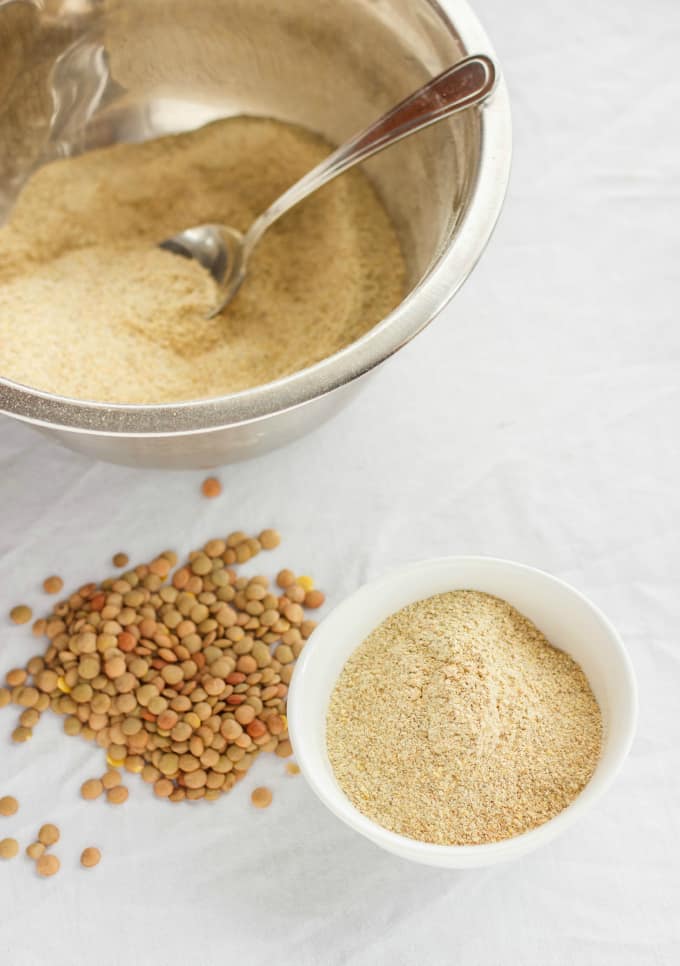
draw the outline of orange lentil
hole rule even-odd
[[[325,595],[319,590],[313,590],[308,591],[305,595],[304,602],[305,607],[312,609],[320,608],[325,602]]]
[[[204,480],[201,486],[201,489],[204,496],[208,498],[214,498],[220,495],[222,491],[222,486],[218,479],[214,477],[209,477]]]

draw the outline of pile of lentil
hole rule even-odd
[[[437,595],[402,608],[377,627],[349,658],[332,693],[327,719],[327,751],[339,784],[355,806],[374,821],[394,832],[422,841],[447,845],[479,844],[511,838],[547,821],[566,807],[590,780],[600,755],[602,732],[601,712],[583,671],[567,654],[551,645],[538,628],[506,601],[478,591],[462,590]]]
[[[262,750],[287,758],[292,751],[287,731],[286,698],[295,662],[316,623],[304,613],[323,604],[324,596],[308,577],[297,578],[291,570],[281,570],[274,589],[265,576],[237,576],[235,568],[265,549],[275,549],[281,539],[275,530],[263,530],[256,539],[238,531],[206,543],[171,573],[178,560],[173,550],[99,583],[88,583],[54,606],[51,614],[34,622],[33,633],[48,640],[46,651],[5,675],[9,689],[0,689],[0,708],[11,701],[24,708],[12,740],[28,741],[42,713],[49,708],[64,716],[64,732],[93,740],[105,750],[109,766],[141,774],[158,796],[173,801],[218,798],[242,778]],[[83,797],[96,798],[105,791],[110,801],[118,804],[128,793],[108,772],[101,778],[84,783]],[[22,605],[11,612],[17,624],[31,619],[30,610]],[[115,557],[125,567],[126,554]]]

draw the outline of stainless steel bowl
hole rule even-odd
[[[467,53],[493,53],[488,39],[464,0],[238,0],[0,0],[0,219],[6,216],[29,173],[50,160],[113,142],[139,140],[196,127],[214,118],[246,113],[295,121],[340,142],[423,82]],[[511,140],[508,97],[503,81],[482,111],[468,111],[409,139],[365,164],[397,227],[407,263],[409,291],[401,304],[357,342],[314,366],[272,383],[228,396],[162,405],[114,405],[68,399],[0,378],[0,410],[29,423],[74,450],[105,460],[139,466],[208,467],[255,456],[300,436],[329,418],[358,390],[365,376],[424,328],[459,288],[483,251],[502,206],[510,166]]]

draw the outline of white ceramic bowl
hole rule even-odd
[[[635,729],[637,713],[637,690],[632,666],[620,636],[599,609],[574,588],[547,573],[524,565],[494,558],[461,556],[430,560],[400,568],[360,588],[337,607],[319,625],[297,664],[289,699],[288,714],[290,734],[302,772],[321,801],[345,823],[386,850],[410,860],[439,867],[464,868],[486,866],[520,856],[550,841],[583,815],[610,785],[627,755]],[[348,657],[374,628],[401,607],[432,595],[455,589],[476,589],[504,598],[537,625],[552,643],[573,657],[583,667],[603,715],[604,735],[602,757],[590,781],[571,805],[545,824],[516,837],[496,843],[467,846],[444,846],[416,841],[384,829],[355,808],[338,785],[326,751],[326,713],[332,689]]]

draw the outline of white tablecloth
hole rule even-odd
[[[29,746],[8,743],[16,713],[0,712],[0,792],[21,800],[18,816],[0,819],[0,836],[15,834],[25,846],[45,820],[61,826],[61,873],[40,881],[24,857],[0,865],[0,962],[9,966],[239,964],[309,966],[460,963],[466,966],[618,966],[680,963],[680,644],[678,640],[680,581],[678,234],[680,89],[675,74],[680,27],[676,0],[651,2],[507,4],[504,0],[479,0],[478,7],[502,59],[513,99],[516,156],[507,205],[489,250],[463,291],[430,329],[381,370],[356,402],[323,430],[281,452],[220,472],[226,491],[219,501],[199,498],[200,473],[143,472],[87,462],[8,419],[0,421],[0,600],[3,613],[18,601],[44,607],[38,584],[49,573],[61,573],[70,587],[106,570],[110,553],[125,549],[135,560],[171,545],[183,551],[232,528],[279,527],[286,540],[276,554],[256,561],[273,573],[283,563],[314,575],[333,602],[392,565],[429,556],[465,552],[511,557],[549,570],[584,590],[608,613],[626,638],[639,680],[642,713],[632,753],[616,785],[587,818],[554,844],[514,864],[460,875],[409,865],[378,850],[338,822],[274,756],[263,758],[235,792],[209,807],[168,806],[132,775],[130,801],[121,809],[79,799],[80,782],[102,771],[101,754],[84,742],[63,738],[58,720],[43,720]],[[0,672],[25,661],[33,649],[30,634],[3,621]],[[103,862],[91,873],[78,868],[80,850],[91,843],[102,848]],[[257,783],[274,789],[274,805],[260,813],[247,800]]]

